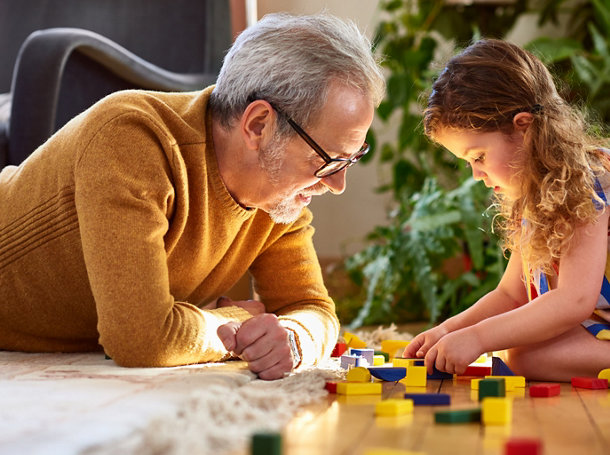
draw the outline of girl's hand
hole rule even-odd
[[[403,353],[403,357],[408,358],[414,358],[416,357],[421,358],[425,356],[429,349],[433,346],[443,337],[449,333],[449,332],[442,324],[433,328],[423,332],[418,335],[408,344]]]
[[[425,363],[430,374],[434,365],[438,370],[453,374],[463,374],[467,367],[480,356],[483,352],[481,343],[476,331],[473,327],[462,328],[446,335],[427,351],[425,358]]]

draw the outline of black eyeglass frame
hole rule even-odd
[[[331,158],[318,143],[305,132],[294,120],[272,105],[271,105],[276,112],[284,117],[289,124],[302,139],[324,160],[325,164],[314,172],[314,176],[318,178],[325,178],[335,174],[351,166],[356,163],[365,155],[370,151],[370,145],[365,141],[362,147],[349,158]],[[332,168],[332,163],[340,163],[337,168]]]

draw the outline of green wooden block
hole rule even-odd
[[[280,433],[272,432],[259,432],[253,434],[251,442],[251,455],[282,455],[282,438]]]
[[[476,408],[474,409],[459,410],[439,411],[435,413],[435,423],[458,423],[481,422],[481,408]]]
[[[506,382],[504,378],[487,378],[479,381],[479,392],[478,397],[479,401],[486,397],[506,397]]]

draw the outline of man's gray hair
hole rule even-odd
[[[372,53],[370,41],[358,29],[354,23],[345,21],[333,16],[324,14],[305,16],[295,16],[283,13],[265,15],[258,23],[242,32],[226,55],[210,101],[214,114],[224,127],[229,127],[244,111],[249,103],[257,99],[265,100],[306,128],[325,104],[330,83],[338,81],[356,89],[367,96],[376,107],[384,97],[385,83],[380,67]],[[280,121],[278,127],[279,135],[288,135],[289,127],[285,121]]]

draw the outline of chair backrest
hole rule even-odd
[[[122,46],[147,61],[167,70],[182,73],[198,73],[217,72],[220,67],[223,55],[232,42],[229,0],[0,0],[0,93],[9,92],[11,85],[13,69],[21,45],[31,33],[37,30],[56,27],[75,27],[97,32]]]

